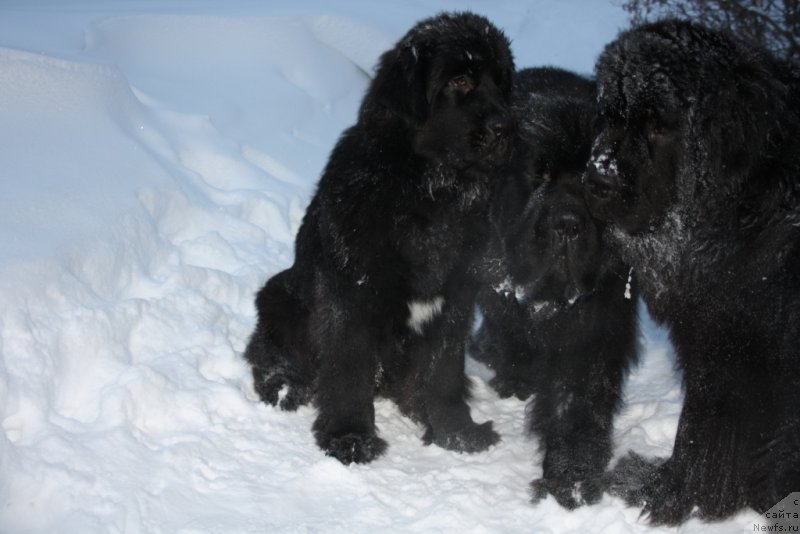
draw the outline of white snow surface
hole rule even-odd
[[[550,498],[535,506],[528,503],[527,484],[542,473],[536,440],[525,433],[523,401],[501,399],[485,384],[492,372],[468,358],[467,371],[474,380],[473,418],[494,421],[503,441],[485,452],[468,456],[421,444],[421,429],[385,400],[376,401],[377,425],[390,450],[373,464],[345,466],[319,452],[311,437],[312,407],[288,414],[258,401],[242,353],[255,322],[254,295],[267,278],[292,263],[293,238],[325,161],[339,133],[352,123],[378,56],[420,19],[444,10],[470,9],[489,17],[510,36],[518,67],[552,64],[590,74],[597,54],[627,21],[617,2],[561,0],[459,2],[440,0],[393,2],[299,0],[276,2],[239,0],[21,1],[0,2],[0,533],[500,532],[607,533],[675,531],[651,528],[619,500],[606,495],[598,505],[565,512]],[[616,424],[616,457],[631,449],[647,455],[669,455],[681,404],[679,377],[666,333],[644,318],[642,325],[643,361],[628,381],[627,404]],[[679,532],[742,532],[757,516],[747,511],[715,525],[690,520]]]

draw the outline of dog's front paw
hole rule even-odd
[[[688,519],[693,507],[693,502],[690,492],[684,487],[687,482],[686,477],[682,476],[673,469],[669,461],[658,467],[650,481],[644,485],[642,494],[644,501],[643,515],[647,516],[649,521],[653,525],[677,525]]]
[[[533,387],[528,380],[505,376],[498,375],[489,380],[489,384],[498,394],[502,398],[508,398],[515,396],[521,400],[525,400],[533,393]]]
[[[375,435],[348,433],[339,436],[325,437],[319,440],[319,445],[326,455],[331,456],[337,459],[342,463],[346,465],[353,463],[369,463],[384,453],[387,447],[387,443],[382,439]]]
[[[561,506],[567,509],[572,510],[580,506],[594,504],[600,500],[603,492],[603,485],[598,478],[590,478],[579,481],[554,478],[541,478],[534,480],[531,484],[531,502],[535,504],[541,501],[548,495],[552,495]]]
[[[434,432],[430,428],[422,440],[427,444],[433,443],[443,448],[460,452],[473,453],[483,451],[500,441],[500,436],[493,429],[493,425],[492,421],[488,421],[481,424],[472,424],[459,429],[445,432]]]
[[[673,462],[660,459],[648,460],[632,452],[626,457],[622,458],[608,475],[607,489],[610,494],[622,497],[630,506],[643,506],[642,515],[647,517],[652,525],[678,525],[689,517],[693,507],[691,492],[685,490],[686,477],[681,475],[674,467]]]
[[[646,485],[655,477],[658,467],[663,463],[663,459],[649,460],[631,451],[627,456],[620,459],[614,467],[606,475],[606,489],[609,494],[622,498],[629,506],[644,506],[650,497]]]

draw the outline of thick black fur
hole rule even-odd
[[[612,490],[643,509],[654,523],[677,524],[688,518],[696,506],[700,518],[725,518],[746,505],[763,512],[800,486],[800,271],[800,80],[796,66],[783,63],[727,33],[713,31],[691,23],[671,20],[640,27],[621,34],[600,56],[596,70],[599,89],[599,118],[604,125],[595,143],[587,177],[593,214],[612,222],[610,237],[635,270],[645,302],[656,319],[668,325],[684,377],[685,399],[671,458],[653,462],[634,455],[622,461],[612,475]]]
[[[376,74],[361,105],[357,123],[343,133],[332,154],[297,235],[294,266],[271,278],[257,296],[258,324],[244,356],[252,366],[256,390],[264,401],[288,410],[312,400],[319,412],[312,429],[321,450],[345,463],[371,461],[383,452],[387,444],[376,433],[373,400],[378,393],[393,399],[403,412],[425,426],[424,440],[452,450],[471,452],[484,450],[500,439],[490,423],[474,424],[467,404],[468,382],[464,373],[464,344],[468,336],[477,288],[475,264],[487,240],[489,202],[498,168],[506,163],[513,148],[514,126],[509,107],[514,66],[507,38],[485,18],[469,13],[443,14],[420,22],[380,59]],[[279,401],[279,392],[285,385],[289,391]]]
[[[629,282],[629,269],[602,241],[604,224],[592,219],[585,203],[581,177],[590,154],[595,95],[593,82],[560,69],[540,68],[521,70],[516,78],[514,107],[524,145],[518,152],[521,164],[501,193],[492,212],[497,231],[491,249],[489,268],[495,288],[480,292],[479,303],[485,317],[471,344],[472,355],[497,371],[490,383],[503,398],[514,394],[522,399],[536,394],[529,407],[529,428],[538,436],[544,455],[542,477],[531,484],[534,502],[551,493],[563,507],[571,508],[598,500],[602,494],[603,473],[612,454],[613,417],[620,405],[622,385],[628,368],[637,358],[636,292]]]

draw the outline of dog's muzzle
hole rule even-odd
[[[504,161],[510,153],[513,140],[516,134],[516,124],[514,120],[507,116],[499,115],[490,118],[487,122],[481,135],[480,143],[482,147],[482,151],[484,155],[494,161]]]

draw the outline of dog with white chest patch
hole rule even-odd
[[[297,235],[294,266],[271,278],[257,296],[258,323],[244,355],[252,367],[256,391],[265,402],[290,410],[311,400],[319,412],[312,429],[320,449],[344,463],[371,461],[384,452],[387,443],[377,435],[373,400],[377,394],[393,399],[402,411],[425,427],[423,440],[455,451],[472,452],[486,449],[500,439],[490,423],[475,424],[467,404],[468,382],[464,373],[464,344],[470,328],[477,286],[475,264],[487,240],[489,201],[500,168],[508,161],[513,146],[514,125],[508,110],[514,66],[507,38],[485,18],[469,13],[443,14],[420,22],[380,59],[376,75],[362,103],[356,125],[345,131],[334,149]]]

